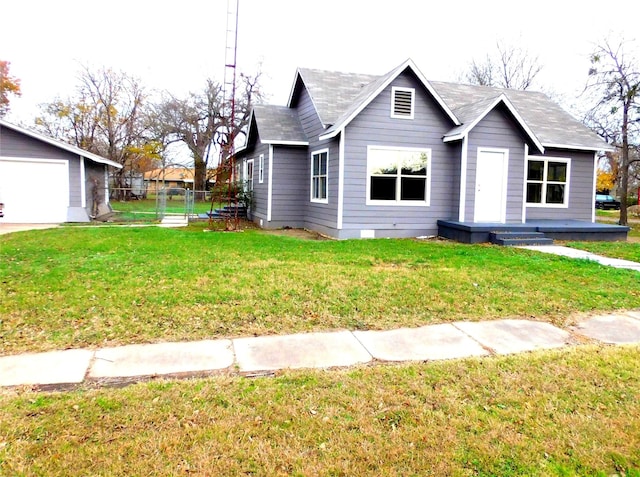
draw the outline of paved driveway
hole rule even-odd
[[[60,224],[14,224],[4,223],[0,222],[0,235],[14,232],[32,230],[44,229],[56,227]]]

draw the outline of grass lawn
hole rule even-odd
[[[570,242],[566,244],[568,246],[607,256],[612,258],[616,258],[640,262],[640,220],[630,216],[629,221],[630,229],[627,242]],[[605,223],[617,223],[619,219],[619,211],[607,211],[597,210],[597,221]]]
[[[155,197],[145,199],[124,201],[111,200],[111,206],[115,213],[112,220],[116,222],[153,222],[159,220],[156,215],[157,211],[157,205]],[[185,196],[171,196],[171,199],[167,198],[165,214],[185,214]],[[211,201],[194,201],[194,214],[206,213],[211,210]],[[219,206],[217,204],[214,208]]]
[[[0,475],[159,475],[428,476],[640,476],[640,355],[638,347],[583,347],[503,357],[353,368],[344,370],[285,372],[274,378],[216,377],[204,380],[148,382],[121,389],[82,389],[65,393],[0,395]]]
[[[312,241],[249,230],[240,233],[202,232],[205,225],[197,224],[187,229],[68,227],[0,236],[0,281],[3,295],[0,304],[0,355],[20,352],[149,342],[288,333],[335,329],[383,329],[464,320],[480,320],[516,317],[546,320],[557,325],[566,325],[575,313],[640,308],[640,284],[637,272],[604,267],[597,264],[516,249],[482,245],[466,245],[443,241],[395,240]]]

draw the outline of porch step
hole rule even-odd
[[[212,213],[200,214],[205,216],[203,218],[224,219],[235,218],[237,213],[237,218],[246,219],[247,217],[247,210],[245,206],[234,206],[236,205],[229,206],[228,205],[221,208],[215,209]]]
[[[552,238],[545,237],[544,233],[538,232],[491,232],[489,235],[490,242],[497,245],[506,246],[535,245],[551,245],[554,243]]]
[[[189,219],[183,215],[166,215],[162,220],[159,227],[164,227],[168,228],[175,227],[184,227],[189,225]]]

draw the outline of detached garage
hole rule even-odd
[[[87,222],[97,215],[101,215],[109,209],[108,184],[108,166],[122,168],[120,164],[41,134],[0,120],[0,201],[3,205],[0,222],[11,223],[42,223]]]

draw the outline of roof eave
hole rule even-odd
[[[103,157],[77,147],[25,128],[7,122],[3,120],[0,120],[0,125],[16,131],[47,143],[51,145],[88,159],[89,159],[95,162],[111,166],[120,169],[124,166],[120,164]]]
[[[269,139],[261,139],[261,144],[272,145],[298,146],[307,146],[309,145],[309,141],[291,141],[287,140]]]
[[[583,151],[590,151],[594,152],[601,151],[615,151],[615,147],[610,145],[606,144],[600,147],[594,146],[584,146],[574,145],[560,144],[546,143],[543,145],[547,148],[562,149],[578,150]]]

